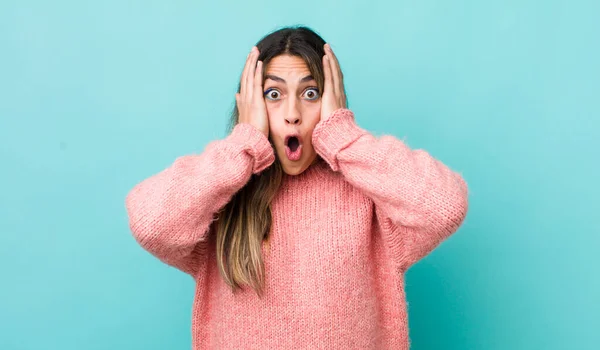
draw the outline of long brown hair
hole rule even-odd
[[[232,197],[230,201],[219,213],[216,223],[216,254],[219,270],[226,283],[235,291],[245,284],[254,289],[258,296],[262,297],[264,289],[265,272],[261,248],[264,240],[267,244],[272,223],[271,202],[279,188],[283,174],[281,164],[276,156],[275,162],[261,173],[252,175],[248,183]],[[322,58],[325,53],[323,47],[325,42],[315,31],[303,26],[294,26],[279,29],[263,37],[256,45],[260,53],[258,59],[262,61],[265,68],[275,56],[286,54],[300,57],[305,61],[321,92],[323,91],[324,81]],[[229,133],[239,121],[239,112],[235,102],[228,128]],[[265,69],[262,76],[264,81]],[[237,91],[240,92],[240,84]]]

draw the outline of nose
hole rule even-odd
[[[287,115],[285,118],[286,123],[288,124],[292,124],[296,125],[301,123],[301,113],[299,110],[298,102],[293,99],[290,100],[288,104],[288,108]]]
[[[285,119],[288,124],[298,124],[300,123],[300,119],[301,118],[293,116],[295,117],[286,117]]]

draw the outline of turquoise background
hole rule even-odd
[[[404,139],[412,148],[423,148],[465,176],[471,191],[469,216],[457,234],[408,271],[407,282],[412,349],[600,349],[599,215],[600,181],[600,1],[389,1],[352,3],[347,1],[239,1],[235,2],[169,1],[39,1],[0,1],[0,349],[189,349],[193,279],[157,261],[136,245],[128,229],[123,199],[134,184],[170,165],[180,155],[201,151],[208,142],[223,135],[246,54],[261,36],[284,25],[305,24],[317,30],[334,47],[344,71],[350,103],[360,125],[376,134],[390,133]]]

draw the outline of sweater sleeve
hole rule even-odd
[[[125,201],[131,231],[136,240],[143,248],[162,261],[195,277],[200,264],[199,259],[204,251],[208,240],[208,236],[215,214],[230,201],[234,194],[248,182],[252,174],[259,173],[272,164],[275,158],[274,151],[266,136],[250,124],[242,123],[236,125],[232,131],[226,138],[209,143],[201,154],[187,155],[177,158],[171,166],[137,184],[128,194]]]
[[[375,203],[375,212],[383,235],[392,256],[401,268],[406,269],[429,253],[459,228],[466,216],[468,205],[468,188],[462,176],[431,156],[424,150],[412,150],[403,141],[388,135],[377,138],[357,125],[350,110],[342,108],[334,111],[328,119],[318,123],[313,132],[312,140],[315,150],[330,166],[334,171],[339,171],[349,183],[365,193]]]

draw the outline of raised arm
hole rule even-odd
[[[179,158],[168,168],[136,185],[126,197],[126,207],[129,217],[129,222],[132,233],[141,246],[162,261],[185,272],[195,275],[199,264],[198,257],[203,248],[200,244],[205,243],[214,214],[227,204],[234,194],[248,182],[252,174],[260,173],[274,161],[274,152],[266,136],[247,122],[236,125],[229,137],[210,143],[200,155],[187,155]]]
[[[312,138],[313,145],[317,153],[326,160],[334,171],[340,171],[348,182],[365,193],[374,202],[377,219],[392,256],[400,268],[406,269],[435,248],[446,238],[459,228],[466,216],[468,205],[468,194],[467,185],[461,175],[455,172],[423,150],[413,150],[400,140],[392,136],[375,137],[365,130],[361,129],[355,122],[353,113],[347,107],[342,73],[337,58],[327,43],[324,47],[323,67],[325,80],[321,106],[321,120],[315,127]]]
[[[328,162],[333,170],[341,172],[348,182],[362,191],[373,200],[378,221],[393,256],[402,268],[407,268],[430,252],[449,236],[457,230],[466,216],[468,205],[468,194],[467,185],[461,175],[455,172],[423,150],[412,150],[402,141],[392,136],[385,136],[378,138],[357,126],[352,111],[342,108],[337,110],[327,119],[317,124],[313,133],[313,144],[317,152]]]

